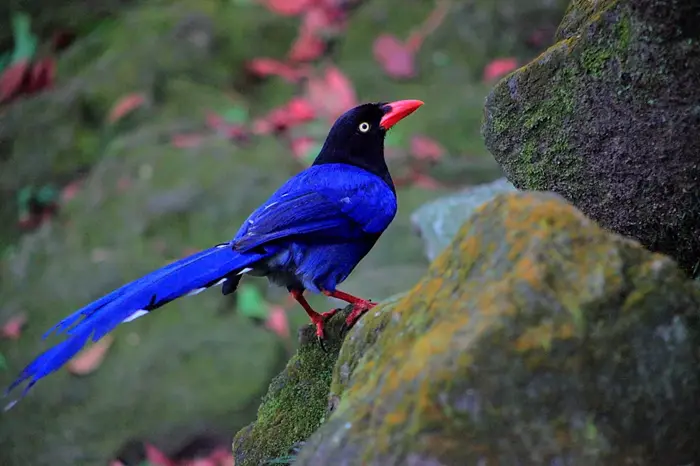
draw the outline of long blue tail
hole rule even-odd
[[[224,294],[234,292],[240,278],[239,273],[245,268],[263,258],[265,254],[234,252],[230,243],[225,243],[179,260],[119,288],[86,306],[65,318],[43,335],[44,339],[53,332],[66,334],[67,338],[43,353],[25,367],[17,379],[8,387],[6,394],[25,381],[30,380],[20,396],[24,397],[33,385],[39,380],[60,368],[68,361],[83,347],[90,337],[95,342],[114,329],[121,323],[131,321],[184,295],[196,294],[211,286],[222,284]],[[11,408],[17,402],[12,402],[6,409]]]

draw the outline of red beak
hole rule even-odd
[[[380,122],[380,126],[385,130],[389,129],[401,120],[412,113],[425,103],[419,100],[401,100],[386,104],[383,108],[385,113]]]

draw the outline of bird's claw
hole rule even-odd
[[[326,321],[338,312],[338,309],[333,309],[329,311],[318,315],[318,317],[314,321],[316,328],[316,334],[318,343],[322,350],[327,353],[327,349],[325,345],[326,338],[325,336],[324,325]]]
[[[328,351],[324,343],[326,339],[322,336],[318,336],[317,334],[317,339],[319,346],[324,353],[328,353]]]

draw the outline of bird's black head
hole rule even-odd
[[[388,130],[399,121],[415,111],[424,103],[418,100],[403,100],[389,103],[384,102],[363,104],[349,110],[339,117],[332,127],[321,150],[313,165],[332,163],[344,163],[360,167],[381,177],[391,186],[393,185],[384,157],[384,139]]]

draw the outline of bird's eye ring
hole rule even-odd
[[[360,123],[359,127],[358,127],[361,132],[365,133],[369,131],[370,127],[369,123],[365,122],[361,122],[363,123]]]

